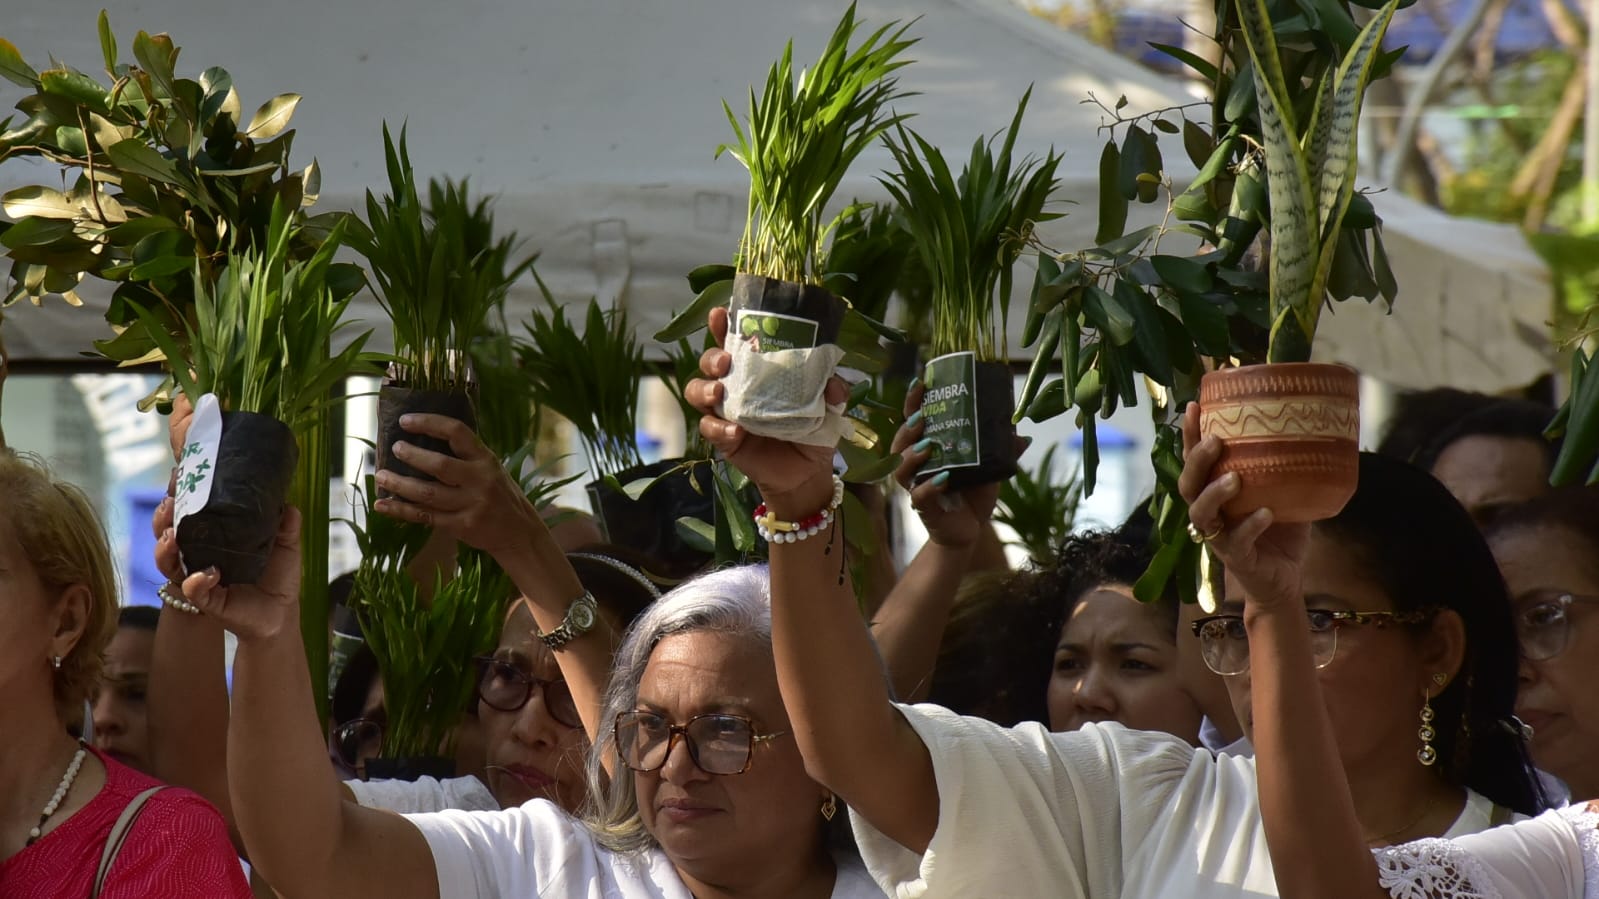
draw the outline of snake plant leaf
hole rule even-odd
[[[1343,219],[1353,193],[1358,151],[1357,128],[1362,101],[1374,59],[1400,0],[1390,0],[1363,29],[1357,42],[1343,59],[1335,73],[1327,74],[1328,87],[1319,95],[1315,117],[1323,137],[1310,160],[1316,183],[1320,249],[1310,297],[1319,306],[1333,261],[1333,246],[1339,240]],[[1305,319],[1302,313],[1302,322],[1308,334],[1314,334],[1314,318]]]
[[[1271,227],[1270,290],[1275,336],[1282,323],[1282,310],[1291,310],[1305,334],[1305,353],[1308,360],[1308,335],[1313,334],[1321,302],[1321,295],[1310,293],[1315,282],[1318,245],[1315,201],[1309,169],[1298,139],[1290,98],[1265,0],[1238,0],[1239,16],[1248,50],[1254,65],[1257,106],[1265,149]],[[1282,356],[1273,349],[1267,353],[1271,361],[1290,361],[1294,355]]]

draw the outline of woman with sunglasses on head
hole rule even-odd
[[[930,707],[891,704],[851,591],[830,561],[828,533],[771,547],[774,642],[779,681],[809,772],[848,803],[865,863],[885,890],[905,896],[1062,895],[1085,897],[1232,897],[1277,895],[1258,810],[1253,760],[1204,752],[1170,735],[1129,731],[1115,724],[1089,724],[1071,733],[1052,734],[1033,723],[1007,729]],[[1537,812],[1541,801],[1517,742],[1496,725],[1512,712],[1517,661],[1507,599],[1475,527],[1451,499],[1415,486],[1437,484],[1416,471],[1390,482],[1367,480],[1351,509],[1375,511],[1334,521],[1320,583],[1305,588],[1341,624],[1337,652],[1324,671],[1328,704],[1338,721],[1341,762],[1356,783],[1364,837],[1378,843],[1488,826],[1493,816]],[[750,435],[716,414],[731,358],[714,348],[701,357],[702,378],[687,385],[686,399],[702,412],[701,433],[758,486],[772,516],[785,522],[810,521],[831,504],[830,452]],[[1248,682],[1241,680],[1232,692],[1247,730],[1251,724]],[[1416,736],[1423,709],[1432,711],[1434,732],[1425,748]],[[726,336],[725,312],[710,316],[712,334]],[[1425,622],[1401,623],[1430,606]]]
[[[841,806],[805,773],[780,699],[771,660],[764,572],[740,569],[691,581],[664,597],[639,618],[620,650],[609,694],[594,662],[613,656],[609,630],[516,484],[464,426],[450,419],[419,415],[401,424],[448,441],[453,457],[405,446],[401,457],[439,479],[428,484],[380,472],[379,483],[395,496],[378,511],[441,528],[493,555],[529,599],[541,643],[554,651],[581,718],[597,746],[589,771],[597,809],[580,821],[541,799],[497,812],[451,812],[398,816],[339,802],[308,702],[303,649],[295,631],[298,566],[297,515],[288,514],[266,574],[256,587],[220,587],[210,573],[192,574],[183,585],[188,600],[240,636],[234,677],[235,711],[229,728],[230,786],[238,825],[253,862],[284,897],[347,895],[361,890],[390,897],[514,896],[852,899],[882,895],[856,862],[832,856],[828,838]]]
[[[415,781],[348,779],[343,784],[360,805],[404,813],[509,808],[535,798],[547,799],[576,814],[587,800],[586,761],[589,745],[576,704],[550,649],[539,641],[529,601],[519,596],[507,610],[498,645],[489,655],[472,660],[478,674],[475,715],[486,757],[474,762],[485,774],[482,782],[470,774],[442,780],[422,776]],[[600,614],[617,633],[625,629],[637,615],[660,595],[644,572],[614,557],[621,553],[614,548],[594,547],[565,556],[586,589],[596,598]],[[365,715],[335,730],[334,741],[344,762],[352,764],[381,750],[383,724],[375,716]]]
[[[1235,479],[1209,479],[1220,448],[1212,441],[1199,439],[1196,416],[1189,415],[1185,431],[1186,461],[1181,481],[1193,525],[1206,534],[1212,549],[1227,567],[1229,582],[1243,598],[1242,618],[1250,649],[1248,661],[1254,686],[1253,707],[1259,714],[1254,731],[1262,819],[1280,895],[1299,899],[1594,899],[1599,896],[1599,803],[1570,806],[1508,825],[1446,839],[1424,839],[1392,845],[1371,842],[1363,827],[1336,723],[1322,697],[1334,689],[1324,671],[1325,640],[1303,622],[1316,615],[1313,593],[1327,549],[1319,546],[1325,525],[1275,524],[1270,509],[1260,509],[1239,520],[1224,521],[1219,510],[1238,491]],[[1525,729],[1517,719],[1483,722],[1518,744]],[[1370,471],[1399,464],[1367,465],[1363,457],[1361,486],[1351,505],[1362,502]],[[1469,569],[1477,569],[1477,549],[1460,540]]]

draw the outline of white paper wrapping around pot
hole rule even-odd
[[[830,343],[816,348],[756,352],[745,341],[729,341],[732,360],[729,374],[723,378],[725,393],[720,416],[745,428],[751,434],[815,446],[835,446],[847,429],[843,404],[828,405],[824,399],[825,388],[843,356],[843,349]]]

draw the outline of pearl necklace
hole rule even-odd
[[[30,846],[40,838],[44,824],[57,810],[66,797],[78,774],[87,755],[87,747],[80,741],[79,746],[71,762],[60,783],[42,812],[37,825],[32,828],[25,844]]]

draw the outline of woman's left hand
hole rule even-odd
[[[376,484],[393,496],[376,500],[375,510],[401,520],[436,528],[464,543],[496,556],[523,546],[534,531],[543,527],[542,519],[501,462],[466,424],[449,416],[416,413],[403,416],[400,423],[404,431],[446,440],[453,456],[431,451],[401,440],[394,445],[394,454],[412,467],[437,479],[433,481],[403,476],[384,469],[375,475]]]
[[[907,393],[904,407],[906,419],[891,443],[890,451],[903,455],[894,477],[907,492],[933,543],[946,548],[969,549],[977,544],[990,520],[997,501],[1000,484],[996,482],[974,486],[961,490],[950,490],[946,474],[940,474],[915,485],[914,478],[932,457],[932,443],[923,439],[926,423],[917,415],[925,387],[919,380]],[[1018,456],[1028,443],[1024,438],[1018,438]]]
[[[264,571],[254,584],[220,585],[220,575],[214,568],[188,575],[181,583],[184,596],[204,614],[218,620],[224,627],[242,640],[264,639],[287,633],[297,633],[299,625],[298,606],[301,581],[300,514],[294,507],[285,507],[280,520],[280,525]]]
[[[1241,482],[1237,473],[1228,473],[1212,481],[1212,472],[1222,453],[1221,441],[1214,436],[1201,438],[1198,403],[1190,403],[1183,413],[1184,465],[1179,481],[1179,491],[1188,504],[1191,526],[1222,562],[1228,575],[1239,581],[1247,603],[1258,608],[1285,602],[1302,603],[1301,572],[1309,544],[1309,524],[1276,524],[1271,509],[1258,508],[1242,520],[1228,523],[1223,515],[1223,506],[1240,492]]]

